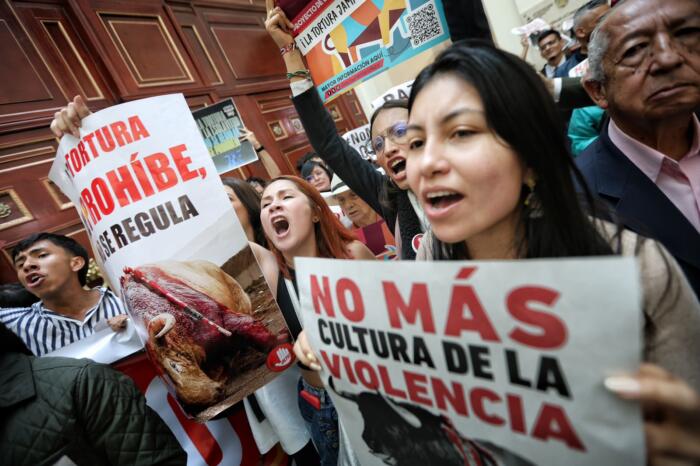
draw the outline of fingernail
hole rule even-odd
[[[622,395],[635,395],[640,393],[641,387],[639,382],[634,378],[626,376],[610,376],[605,379],[604,384],[607,389],[615,393]]]
[[[310,363],[309,366],[312,370],[317,371],[321,371],[321,366],[317,363]]]

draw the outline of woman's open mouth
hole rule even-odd
[[[406,168],[406,159],[399,157],[392,159],[389,163],[389,167],[394,176],[398,176],[404,173]]]
[[[288,220],[282,217],[276,217],[271,222],[273,228],[277,236],[284,236],[289,230],[289,224]]]
[[[430,192],[424,195],[424,208],[427,215],[434,218],[447,213],[449,209],[463,199],[464,195],[452,190],[441,190]]]

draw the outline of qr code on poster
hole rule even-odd
[[[437,10],[433,1],[429,1],[407,14],[406,21],[411,37],[412,48],[416,48],[445,33],[444,32]]]

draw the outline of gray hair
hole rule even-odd
[[[608,51],[610,43],[610,36],[608,31],[604,30],[605,20],[608,15],[606,14],[597,25],[592,33],[588,46],[588,55],[589,67],[587,75],[584,79],[603,83],[606,77],[603,66],[603,60]]]

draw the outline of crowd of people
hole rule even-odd
[[[621,399],[637,401],[643,406],[648,464],[655,465],[700,463],[700,55],[700,2],[696,0],[622,0],[612,7],[605,1],[591,0],[574,14],[572,32],[578,47],[568,47],[560,31],[548,28],[534,38],[546,65],[541,70],[484,40],[457,41],[415,77],[409,100],[390,100],[375,110],[370,119],[371,145],[377,164],[368,163],[339,133],[308,75],[302,54],[292,46],[291,23],[279,6],[268,10],[265,26],[289,72],[293,103],[313,150],[298,161],[298,176],[280,176],[271,180],[223,178],[223,186],[293,336],[298,365],[245,401],[249,418],[257,408],[269,415],[268,401],[277,397],[293,400],[287,417],[267,415],[285,450],[300,465],[358,464],[319,372],[321,365],[300,321],[295,257],[370,260],[511,260],[619,255],[637,258],[642,292],[643,364],[637,373],[612,376],[601,382]],[[84,289],[89,254],[72,238],[39,232],[16,244],[12,256],[20,285],[2,285],[0,386],[15,396],[1,396],[0,450],[9,452],[9,464],[24,463],[29,450],[33,462],[75,454],[83,461],[108,464],[184,464],[184,453],[127,379],[100,365],[44,356],[108,326],[118,332],[124,328],[127,312],[109,288]],[[50,128],[58,136],[75,131],[90,111],[78,97],[56,114]],[[31,451],[30,430],[15,430],[25,415],[54,428],[55,436],[42,436],[42,450]],[[122,425],[102,422],[105,406],[97,399],[115,391]],[[129,448],[130,456],[111,457],[109,451],[129,442],[134,432],[152,439]],[[478,464],[494,464],[491,454],[477,450]],[[75,397],[52,402],[58,387]],[[67,412],[79,412],[67,428],[60,425]],[[283,441],[289,431],[304,432],[293,441]]]

